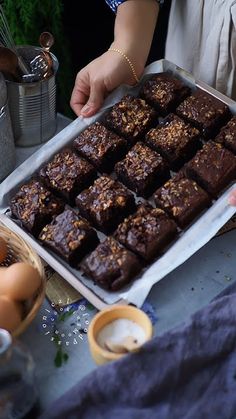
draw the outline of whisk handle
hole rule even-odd
[[[30,72],[24,60],[21,55],[20,56],[17,52],[18,61],[18,65],[22,73],[25,75],[29,74]]]

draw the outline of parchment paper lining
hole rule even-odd
[[[73,269],[54,254],[41,246],[36,240],[9,217],[9,201],[18,189],[20,184],[24,183],[47,161],[57,152],[66,146],[71,144],[74,138],[89,125],[100,118],[106,110],[128,93],[137,94],[140,89],[140,84],[135,87],[123,86],[112,93],[107,99],[101,111],[95,117],[84,119],[79,117],[44,145],[12,173],[0,186],[0,218],[2,222],[29,242],[46,262],[50,265],[76,289],[99,309],[108,304],[113,304],[123,300],[141,306],[153,285],[159,281],[185,261],[210,240],[225,223],[236,213],[236,207],[230,207],[227,202],[229,192],[232,186],[206,211],[196,221],[188,230],[182,233],[178,239],[161,258],[156,261],[128,286],[120,292],[107,292],[83,276],[80,271]],[[165,71],[169,71],[174,75],[180,78],[192,88],[200,87],[229,105],[232,113],[236,115],[236,103],[203,83],[197,81],[188,73],[166,60],[160,60],[147,67],[141,82],[141,85],[150,74]]]

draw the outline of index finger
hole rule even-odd
[[[70,106],[77,116],[79,116],[81,112],[81,110],[87,101],[89,96],[90,95],[86,94],[77,87],[77,85],[75,85],[71,95]]]

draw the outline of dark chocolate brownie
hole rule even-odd
[[[36,179],[32,179],[29,183],[22,185],[20,189],[11,200],[10,204],[10,208],[13,216],[20,220],[25,228],[35,236],[37,237],[43,227],[52,220],[52,217],[62,212],[64,208],[64,203],[53,195],[41,182]]]
[[[200,133],[198,129],[185,122],[176,115],[170,113],[162,123],[155,128],[151,129],[146,135],[145,139],[147,144],[162,155],[169,162],[170,166],[173,170],[177,170],[188,160],[193,157],[195,153],[200,147],[200,143],[199,139]]]
[[[62,197],[73,206],[74,203],[74,199],[82,190],[90,185],[96,177],[96,171],[92,165],[84,159],[80,157],[70,149],[68,148],[56,154],[51,161],[41,168],[40,173],[40,177],[48,188],[52,189],[54,193]]]
[[[157,123],[157,115],[155,110],[142,99],[133,97],[127,94],[122,100],[114,105],[108,113],[104,117],[104,124],[109,128],[118,134],[122,136],[128,140],[128,146],[130,146],[145,135],[148,130]]]
[[[128,250],[112,237],[108,237],[104,242],[100,243],[96,249],[86,258],[81,267],[85,273],[99,285],[114,292],[130,282],[133,277],[141,270],[141,266],[137,256]]]
[[[137,142],[125,157],[125,159],[117,163],[115,167],[115,171],[119,179],[139,196],[146,197],[150,196],[158,186],[162,185],[170,176],[169,170],[167,164],[159,154],[140,142]]]
[[[220,143],[222,144],[231,151],[235,154],[236,154],[236,116],[234,116],[228,123],[227,125],[222,128],[220,132],[215,139],[215,141]]]
[[[115,163],[122,158],[125,154],[127,147],[127,143],[125,139],[120,137],[116,134],[105,127],[99,122],[96,122],[79,134],[79,136],[75,139],[73,144],[78,153],[89,160],[100,172],[105,172],[109,173],[113,168]]]
[[[154,195],[154,199],[157,206],[163,208],[170,216],[174,218],[178,225],[182,228],[186,227],[201,211],[210,205],[210,199],[208,195],[195,181],[185,178],[182,173],[177,175],[170,180],[162,187],[158,189]]]
[[[168,73],[160,73],[153,76],[145,82],[141,90],[140,95],[142,97],[151,105],[163,116],[167,115],[170,112],[174,111],[178,104],[189,95],[192,93],[189,87],[184,85],[182,81]]]
[[[119,182],[114,180],[107,176],[100,176],[89,189],[85,190],[76,197],[76,204],[80,210],[82,215],[89,220],[100,230],[108,233],[115,229],[120,222],[130,213],[135,210],[135,203],[133,194],[124,186]]]
[[[64,212],[55,217],[51,223],[46,225],[42,230],[39,236],[39,238],[44,245],[52,250],[73,266],[76,266],[83,256],[96,247],[99,241],[98,240],[96,231],[91,227],[87,220],[84,219],[71,209],[67,208]]]
[[[130,250],[147,261],[150,261],[163,251],[164,247],[169,244],[176,234],[177,230],[175,222],[167,216],[163,210],[158,208],[152,208],[151,206],[141,205],[140,206],[135,214],[128,217],[119,225],[114,235],[116,239]]]
[[[201,132],[205,138],[213,138],[219,130],[227,121],[230,117],[230,112],[228,106],[222,102],[218,99],[205,92],[198,89],[194,94],[188,97],[180,104],[176,110],[176,113],[185,120],[190,123],[197,127]]]
[[[212,196],[217,196],[219,192],[231,182],[236,176],[236,157],[228,150],[223,147],[220,143],[217,143],[210,141],[204,145],[202,149],[197,152],[196,156],[185,165],[184,170],[187,176],[193,179]]]

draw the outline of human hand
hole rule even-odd
[[[231,193],[229,197],[229,204],[233,206],[236,206],[236,189],[234,189]]]
[[[80,71],[77,75],[74,88],[72,94],[70,103],[71,107],[77,116],[81,115],[85,117],[89,117],[95,114],[101,107],[106,96],[117,87],[124,84],[134,85],[136,82],[129,67],[123,57],[112,51],[108,51],[90,63]],[[141,74],[144,68],[137,70],[138,78]]]

